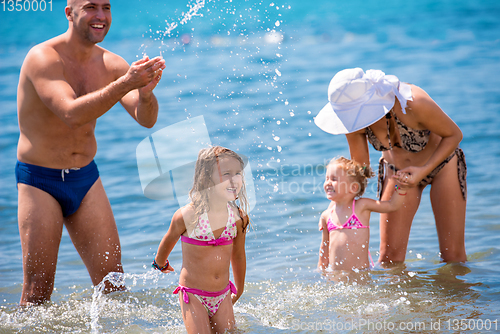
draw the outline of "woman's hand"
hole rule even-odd
[[[398,180],[398,181],[402,186],[413,187],[417,186],[423,178],[427,176],[427,173],[423,167],[410,166],[402,169],[396,172],[392,177]]]

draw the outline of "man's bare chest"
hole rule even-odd
[[[113,81],[113,77],[110,71],[102,64],[92,64],[84,66],[76,64],[68,64],[65,68],[65,76],[68,83],[73,89],[77,97],[96,91],[104,87]]]

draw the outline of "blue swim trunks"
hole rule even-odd
[[[15,171],[17,183],[23,183],[37,188],[49,194],[59,202],[64,218],[76,212],[86,194],[99,177],[99,172],[94,161],[82,168],[66,169],[53,169],[25,163],[17,161]]]

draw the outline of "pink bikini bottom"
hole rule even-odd
[[[174,291],[173,294],[177,294],[182,291],[184,303],[189,304],[189,298],[188,293],[192,293],[203,305],[206,309],[210,318],[216,313],[220,305],[225,298],[230,292],[236,294],[237,290],[233,283],[230,280],[226,288],[220,291],[216,292],[211,292],[198,289],[190,288],[182,286],[178,286]]]

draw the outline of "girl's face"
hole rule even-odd
[[[351,176],[347,175],[347,171],[344,170],[341,165],[335,164],[330,164],[327,168],[325,177],[324,188],[326,195],[328,199],[333,201],[343,199],[347,195],[352,194],[353,190],[353,181]]]
[[[212,174],[212,180],[215,185],[213,195],[219,196],[228,201],[232,201],[236,200],[241,189],[243,181],[242,176],[242,170],[240,162],[236,158],[229,156],[220,156]]]

